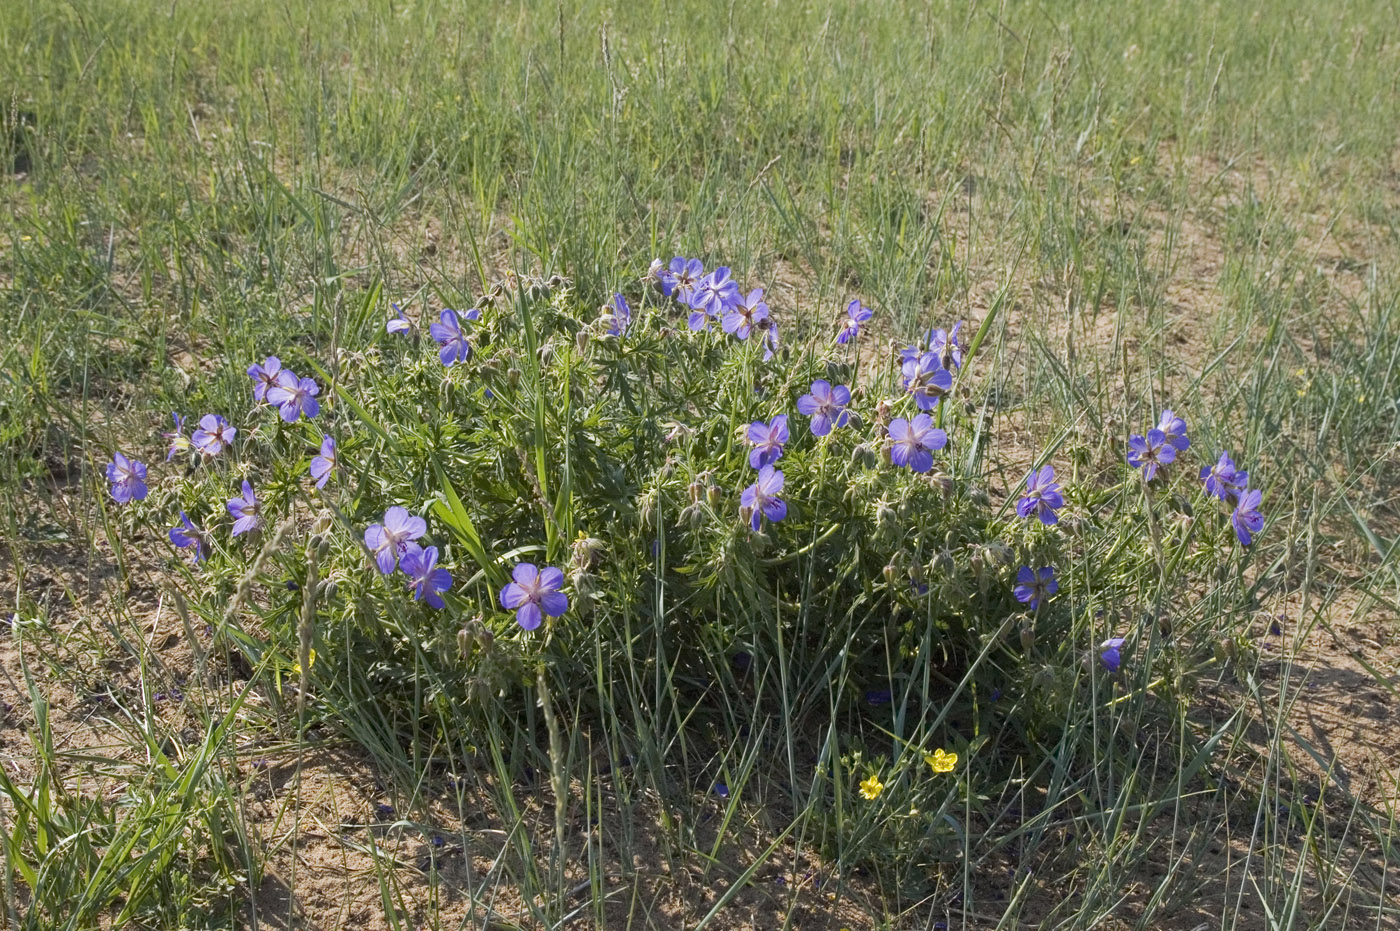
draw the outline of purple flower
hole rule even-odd
[[[788,506],[777,495],[782,490],[785,480],[784,473],[770,465],[765,465],[760,471],[756,481],[745,489],[741,496],[741,514],[747,514],[752,529],[757,532],[761,526],[761,519],[766,516],[770,522],[778,522],[785,518]]]
[[[687,303],[700,279],[704,275],[703,266],[699,259],[688,259],[677,256],[672,259],[668,267],[657,270],[657,276],[665,295],[670,296],[674,295],[679,302]]]
[[[612,308],[611,312],[612,320],[607,331],[609,335],[617,337],[624,335],[630,326],[632,315],[630,307],[624,296],[620,293],[615,293],[611,302]]]
[[[237,536],[256,529],[261,526],[260,504],[249,482],[245,478],[242,482],[242,496],[231,499],[227,502],[228,513],[235,518],[232,530],[232,535]]]
[[[542,572],[532,563],[518,563],[511,572],[513,580],[500,591],[500,603],[505,609],[517,611],[517,622],[524,630],[533,631],[539,627],[544,616],[559,617],[568,610],[569,602],[567,596],[560,592],[563,582],[563,570],[547,566]]]
[[[300,378],[288,370],[284,369],[278,374],[276,385],[267,390],[266,399],[268,403],[279,406],[281,420],[292,424],[304,415],[309,419],[316,417],[320,410],[319,403],[315,398],[319,393],[319,386],[311,378]]]
[[[1163,411],[1157,429],[1163,433],[1166,442],[1177,451],[1184,451],[1190,447],[1190,441],[1186,434],[1187,427],[1183,419],[1176,416],[1172,410],[1168,409]]]
[[[769,361],[776,353],[780,347],[778,325],[769,315],[757,321],[756,327],[763,335],[765,350],[763,361]]]
[[[386,332],[390,334],[403,333],[407,333],[411,331],[411,324],[404,314],[402,308],[396,303],[391,302],[391,306],[395,312],[395,316],[389,319],[386,324]]]
[[[129,458],[119,451],[114,451],[112,462],[106,465],[105,470],[106,477],[111,484],[110,491],[113,498],[120,504],[143,500],[147,497],[148,489],[145,481],[147,474],[147,466],[143,463]]]
[[[169,441],[170,445],[166,458],[167,463],[179,453],[188,451],[191,447],[190,439],[184,435],[184,428],[185,418],[176,412],[172,412],[172,416],[176,429],[172,432],[163,433],[163,437]]]
[[[1216,464],[1212,466],[1206,466],[1201,469],[1200,476],[1208,493],[1222,501],[1237,500],[1248,484],[1248,472],[1237,468],[1227,452],[1222,452]]]
[[[776,415],[769,424],[758,420],[750,424],[747,431],[747,442],[754,447],[749,454],[749,462],[752,467],[760,469],[771,464],[783,455],[783,445],[789,440],[789,432],[787,424],[787,415]]]
[[[730,333],[742,340],[746,340],[752,330],[759,322],[768,318],[770,309],[763,301],[763,289],[753,289],[746,297],[736,297],[722,318],[722,328],[726,333]]]
[[[1016,579],[1017,583],[1013,590],[1016,598],[1033,610],[1037,609],[1041,601],[1058,592],[1058,582],[1055,578],[1055,568],[1047,566],[1034,570],[1027,566],[1022,566],[1018,571]]]
[[[1052,466],[1048,464],[1038,470],[1030,473],[1026,481],[1026,494],[1017,501],[1016,511],[1020,517],[1027,518],[1036,514],[1044,525],[1051,525],[1057,523],[1056,509],[1064,506],[1064,500]]]
[[[1111,638],[1100,644],[1100,659],[1107,670],[1111,673],[1115,673],[1119,670],[1121,663],[1121,655],[1120,651],[1125,642],[1125,638]]]
[[[330,435],[323,435],[319,455],[312,459],[309,471],[315,482],[317,488],[324,488],[336,464],[336,442]]]
[[[958,334],[963,322],[959,320],[949,332],[940,328],[931,330],[927,338],[928,351],[936,356],[945,369],[960,368],[963,357],[963,349],[958,339]]]
[[[440,345],[440,359],[444,366],[450,366],[456,362],[464,362],[471,356],[471,349],[459,315],[454,310],[446,309],[440,313],[439,321],[430,325],[430,337]],[[474,309],[468,311],[465,316],[469,320],[479,319],[479,311]]]
[[[850,403],[851,393],[847,385],[833,387],[827,380],[817,380],[812,383],[810,393],[798,399],[797,406],[799,412],[811,418],[810,428],[812,433],[819,437],[828,435],[834,427],[845,426],[850,418],[845,406]]]
[[[873,310],[863,305],[859,299],[853,299],[848,305],[846,309],[847,320],[835,339],[838,344],[845,344],[859,336],[860,325],[873,317]]]
[[[258,401],[265,401],[267,392],[277,384],[278,375],[282,368],[280,361],[276,356],[268,356],[262,365],[253,364],[248,367],[247,373],[254,382],[254,398]]]
[[[186,513],[182,509],[179,513],[181,523],[175,527],[170,529],[168,533],[170,541],[178,548],[195,547],[195,562],[204,560],[207,554],[205,534],[194,526]]]
[[[199,429],[194,432],[191,438],[192,445],[204,455],[210,457],[217,455],[225,448],[231,445],[237,431],[222,415],[206,414],[199,422]]]
[[[1136,435],[1130,436],[1127,460],[1133,467],[1142,469],[1143,478],[1147,481],[1152,481],[1161,467],[1175,460],[1176,449],[1168,443],[1164,432],[1155,428],[1148,431],[1147,436]]]
[[[1247,546],[1251,544],[1254,535],[1263,530],[1264,518],[1259,509],[1262,499],[1262,492],[1258,490],[1245,490],[1240,496],[1237,504],[1231,516],[1231,523],[1241,544]]]
[[[720,267],[704,277],[696,286],[687,303],[695,312],[690,315],[689,325],[691,330],[697,330],[708,325],[707,317],[719,318],[723,316],[733,304],[740,299],[737,283],[730,277],[730,268]]]
[[[386,575],[393,573],[396,564],[407,554],[422,549],[414,542],[426,533],[426,522],[420,517],[412,516],[404,507],[392,506],[386,512],[383,524],[372,524],[364,533],[364,543],[374,556],[378,570]]]
[[[897,418],[889,424],[889,435],[892,441],[891,460],[895,465],[909,467],[914,471],[920,473],[929,471],[933,464],[932,450],[942,449],[947,443],[947,436],[944,430],[933,427],[930,415],[920,413],[910,421],[903,418]]]
[[[436,566],[438,555],[438,549],[432,545],[423,549],[418,549],[405,553],[400,561],[400,567],[409,578],[409,588],[413,591],[415,600],[426,601],[428,605],[436,609],[445,608],[445,603],[439,595],[451,587],[452,581],[450,573],[445,569]]]
[[[904,362],[902,366],[903,383],[909,393],[914,396],[916,406],[921,410],[927,411],[936,408],[942,397],[951,390],[953,380],[950,372],[942,366],[938,357],[933,352],[926,352],[916,357]]]

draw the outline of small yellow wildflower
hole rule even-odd
[[[874,800],[881,794],[885,786],[879,779],[878,775],[873,774],[859,784],[859,788],[863,797],[868,800]]]
[[[947,773],[953,770],[958,760],[958,754],[946,752],[940,748],[932,754],[925,755],[924,759],[930,766],[935,774]]]
[[[316,652],[313,647],[309,652],[308,669],[314,666],[316,659]],[[300,661],[293,662],[293,674],[300,676],[302,672]]]

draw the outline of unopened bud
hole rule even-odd
[[[582,354],[586,352],[589,344],[590,338],[588,330],[580,328],[576,334],[576,346],[579,353]]]
[[[719,485],[711,484],[706,491],[707,499],[711,506],[717,506],[721,503],[724,494],[723,490]]]
[[[519,368],[512,366],[507,372],[507,380],[510,386],[514,387],[518,385],[522,374]]]
[[[581,536],[572,545],[573,564],[580,569],[591,569],[597,566],[606,547],[605,543],[598,538]]]
[[[954,481],[952,477],[946,473],[940,471],[932,473],[929,479],[931,485],[935,487],[945,496],[950,496],[954,489]]]
[[[1035,642],[1035,634],[1032,626],[1028,624],[1022,624],[1019,629],[1020,641],[1023,650],[1029,652],[1034,648]]]

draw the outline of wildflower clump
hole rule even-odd
[[[299,657],[310,639],[322,658],[307,682],[356,702],[372,699],[406,716],[443,706],[530,720],[540,677],[580,715],[597,710],[602,682],[693,691],[697,726],[723,687],[727,702],[773,701],[742,683],[765,677],[834,684],[803,712],[831,714],[852,733],[887,733],[890,713],[926,728],[856,783],[865,799],[925,812],[927,783],[959,765],[976,759],[941,711],[975,693],[1034,697],[1001,705],[1035,741],[1060,722],[1076,688],[1104,679],[1115,689],[1152,662],[1141,637],[1095,609],[1106,591],[1140,598],[1143,550],[1191,558],[1205,544],[1239,559],[1266,529],[1261,494],[1229,455],[1189,472],[1181,468],[1192,450],[1185,419],[1168,410],[1105,473],[1086,480],[1050,456],[1006,482],[981,454],[976,351],[986,328],[967,342],[958,320],[883,354],[868,337],[878,313],[858,298],[835,306],[809,349],[788,352],[779,339],[791,297],[696,257],[654,261],[646,276],[581,295],[566,278],[507,277],[462,309],[420,313],[427,339],[398,304],[368,304],[335,360],[300,355],[299,344],[261,346],[262,361],[234,371],[244,401],[205,413],[187,439],[183,417],[157,443],[184,466],[148,469],[124,450],[105,467],[113,500],[164,506],[159,525],[204,615],[226,624],[232,597],[255,601],[259,631],[228,633],[253,658],[269,650]],[[1189,492],[1224,513],[1195,536],[1162,530],[1164,511]]]

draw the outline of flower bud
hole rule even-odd
[[[580,569],[591,569],[597,566],[606,547],[605,543],[598,538],[581,536],[572,544],[573,564]]]
[[[697,503],[704,492],[703,486],[698,482],[693,482],[688,485],[687,491],[691,503]]]
[[[507,381],[510,386],[513,387],[517,386],[520,380],[522,374],[520,368],[513,366],[507,370]]]
[[[897,523],[898,517],[896,512],[890,505],[890,504],[882,499],[876,503],[876,519],[878,524],[883,527],[890,528],[894,527]]]
[[[579,353],[584,354],[587,350],[589,344],[590,336],[588,330],[581,328],[576,332],[576,346]]]
[[[753,508],[746,506],[740,506],[739,513],[742,523],[747,526],[751,526],[753,514]]]
[[[884,577],[887,583],[893,584],[898,573],[897,567],[892,563],[886,565],[883,570]]]
[[[711,506],[718,506],[723,499],[724,491],[719,485],[711,484],[706,491],[707,499]]]
[[[930,475],[929,480],[930,484],[941,492],[946,497],[951,495],[954,489],[954,479],[949,475],[941,471],[936,471]]]
[[[1035,642],[1035,635],[1032,625],[1028,624],[1022,624],[1019,629],[1019,633],[1021,646],[1024,651],[1029,652],[1034,648]]]

